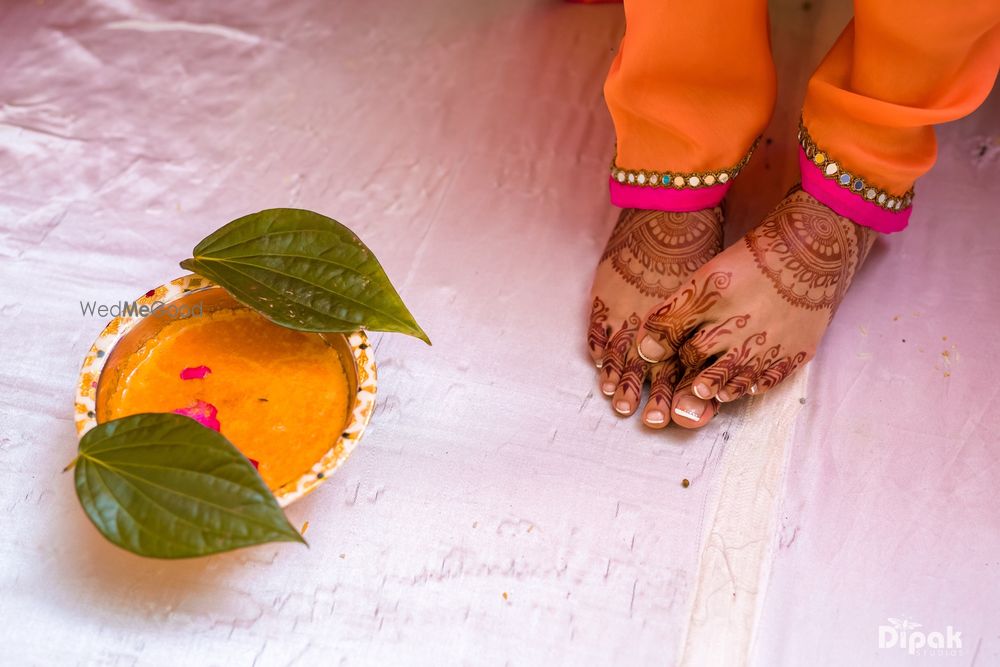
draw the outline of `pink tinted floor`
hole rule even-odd
[[[76,3],[7,3],[0,11],[0,446],[0,500],[5,513],[0,590],[3,644],[24,663],[210,663],[224,655],[232,664],[379,663],[667,664],[676,662],[696,573],[704,508],[718,473],[734,411],[724,413],[702,433],[652,432],[615,417],[597,393],[583,347],[590,273],[614,218],[604,190],[613,137],[599,89],[622,29],[621,8],[534,1],[392,3],[167,3],[84,0]],[[1000,261],[997,96],[987,108],[941,131],[941,162],[920,185],[912,228],[881,243],[842,307],[814,364],[791,450],[775,557],[752,653],[754,664],[996,664],[1000,659],[998,579],[1000,466],[996,267]],[[176,263],[207,232],[242,213],[273,206],[299,206],[329,213],[353,227],[379,255],[436,346],[395,336],[377,336],[380,406],[362,447],[325,487],[289,510],[293,522],[309,521],[310,550],[270,545],[200,562],[143,562],[105,544],[85,521],[62,468],[74,453],[71,398],[79,361],[104,322],[80,316],[79,300],[127,300],[180,273]],[[774,6],[773,38],[782,80],[780,109],[746,177],[733,187],[730,241],[762,215],[795,179],[794,125],[805,78],[848,17],[835,3],[779,1]],[[962,656],[916,657],[878,646],[878,626],[905,617],[931,631],[951,625],[963,635]]]

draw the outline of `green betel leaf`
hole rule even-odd
[[[414,336],[430,344],[429,339],[403,303],[375,256],[351,230],[335,220],[307,210],[276,208],[248,215],[233,221],[207,237],[195,247],[192,258],[182,261],[181,266],[219,284],[238,300],[280,325],[297,330],[317,332],[350,332],[361,328],[402,333]]]
[[[272,494],[249,461],[224,436],[180,414],[137,414],[100,424],[82,436],[75,468],[75,485],[80,502],[91,521],[110,542],[139,555],[160,558],[182,558],[207,555],[265,542],[287,541],[306,542],[290,524]]]

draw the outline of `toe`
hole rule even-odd
[[[755,395],[760,389],[758,381],[763,374],[762,368],[765,364],[759,364],[755,365],[749,365],[741,370],[721,389],[717,393],[715,399],[722,403],[735,401],[747,395]]]
[[[713,400],[704,400],[694,394],[691,386],[695,374],[689,372],[675,390],[672,402],[671,418],[675,424],[684,428],[693,429],[703,427],[718,411],[718,403]]]
[[[672,298],[652,309],[644,319],[638,342],[638,347],[643,358],[650,362],[662,361],[673,355],[694,330],[698,328],[731,282],[731,273],[718,271],[700,276],[698,271],[689,283],[679,289]]]
[[[720,323],[703,327],[690,336],[678,350],[677,356],[685,368],[694,369],[705,367],[707,360],[713,357],[721,357],[726,350],[732,345],[734,335],[746,326],[751,318],[750,314],[729,317]]]
[[[778,384],[811,358],[812,355],[805,352],[800,352],[794,355],[787,356],[769,365],[759,376],[748,392],[755,396],[761,396]]]
[[[692,393],[697,397],[705,400],[714,399],[727,383],[730,376],[730,370],[723,366],[714,364],[707,369],[703,371],[696,377],[692,383],[691,388]]]
[[[661,341],[654,336],[644,332],[638,343],[637,349],[640,356],[649,363],[656,363],[670,357],[670,353],[669,349],[663,345]]]
[[[626,363],[630,356],[630,352],[633,348],[633,342],[640,322],[637,315],[633,314],[624,322],[620,328],[612,333],[604,350],[598,375],[600,389],[604,395],[609,396],[614,395],[626,369]]]
[[[612,398],[612,404],[614,411],[623,416],[630,416],[635,412],[641,399],[643,385],[649,371],[650,365],[639,356],[633,347],[628,353],[625,362],[623,371],[617,387]]]
[[[660,429],[666,427],[671,420],[671,408],[674,388],[680,379],[682,369],[675,359],[652,366],[649,372],[650,384],[649,397],[643,412],[642,420],[645,425],[654,429]]]
[[[763,346],[766,342],[767,334],[762,332],[747,337],[739,346],[730,348],[717,361],[698,373],[692,384],[692,390],[695,395],[703,399],[715,398],[728,384],[744,372],[750,373],[755,368],[763,367],[765,354]],[[731,395],[724,392],[721,401],[734,400]]]
[[[726,403],[735,401],[741,398],[748,393],[750,388],[754,383],[753,379],[743,375],[739,375],[731,381],[716,393],[715,398],[719,403]]]
[[[595,297],[592,306],[587,338],[588,351],[593,361],[598,368],[602,367],[603,356],[609,340],[609,328],[607,324],[609,309],[599,297]]]
[[[624,362],[617,359],[617,358],[610,350],[603,356],[598,374],[598,383],[601,393],[609,397],[614,394],[620,381],[624,366]]]

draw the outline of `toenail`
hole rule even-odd
[[[615,403],[615,408],[618,413],[623,414],[629,414],[631,411],[631,407],[629,403],[625,400],[620,400]]]
[[[758,390],[758,388],[757,384],[753,384],[748,391],[752,394],[756,394]]]
[[[658,425],[664,423],[665,417],[662,411],[653,409],[646,413],[645,417],[645,421],[650,424]]]
[[[687,397],[682,397],[679,401],[674,413],[695,422],[699,421],[703,413],[705,404],[701,401]]]
[[[600,360],[596,360],[595,363],[596,368],[600,369],[603,365],[603,361],[599,359]]]
[[[696,383],[692,385],[692,390],[695,395],[699,398],[707,400],[710,396],[710,390],[708,386],[703,383]]]
[[[730,396],[724,390],[717,393],[715,397],[718,402],[722,403],[732,400]]]
[[[606,396],[610,396],[614,394],[616,387],[615,383],[611,382],[606,382],[602,384],[602,391]]]
[[[639,356],[648,362],[655,363],[662,360],[667,350],[657,342],[651,336],[647,336],[639,342],[638,347]]]

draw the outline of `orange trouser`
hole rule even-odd
[[[1000,0],[972,0],[961,2],[854,0],[855,15],[810,80],[803,110],[803,121],[814,143],[852,170],[889,191],[905,191],[931,167],[937,154],[933,126],[971,113],[986,98],[996,78],[1000,59]],[[623,169],[656,172],[700,172],[722,169],[738,163],[769,122],[775,98],[775,70],[770,51],[766,0],[710,0],[704,3],[676,0],[625,0],[626,33],[605,84],[605,96],[618,134],[616,164]]]

